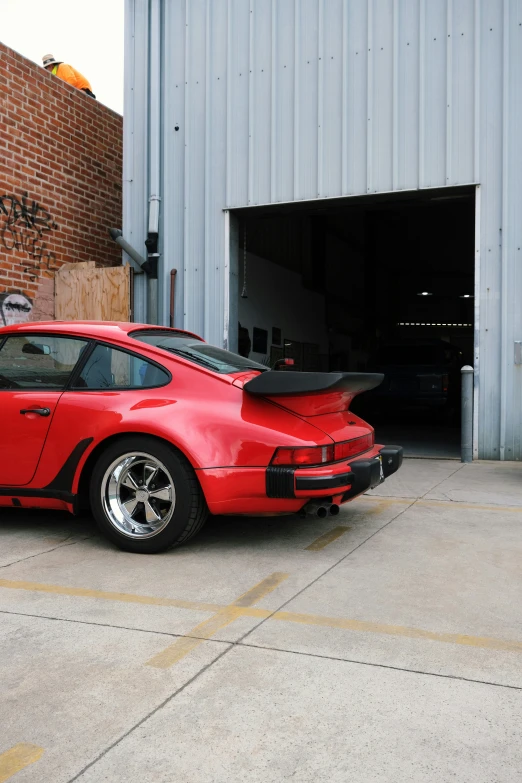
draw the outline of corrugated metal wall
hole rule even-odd
[[[126,0],[125,236],[141,250],[146,232],[148,187],[147,156],[149,85],[148,74],[151,5],[162,5],[162,184],[161,227],[163,322],[168,319],[168,269],[179,269],[175,324],[197,331],[216,344],[223,344],[228,278],[225,208],[270,203],[475,183],[479,184],[477,240],[477,391],[476,427],[481,458],[522,459],[522,367],[514,365],[514,341],[522,338],[522,141],[522,0]],[[137,317],[145,316],[143,280],[137,281]]]

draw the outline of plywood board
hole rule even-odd
[[[104,267],[96,267],[95,262],[67,263],[56,273],[55,284],[55,316],[57,320],[102,320],[129,321],[131,317],[130,304],[130,266]]]

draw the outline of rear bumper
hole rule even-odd
[[[345,502],[378,485],[388,476],[397,471],[402,463],[403,455],[401,446],[377,446],[362,457],[319,468],[229,468],[201,469],[196,471],[211,514],[252,515],[296,513],[310,500],[336,497],[336,503]]]
[[[377,459],[366,459],[358,460],[350,464],[353,479],[350,489],[343,494],[342,502],[345,502],[381,484],[386,478],[394,473],[401,467],[403,460],[403,449],[399,446],[386,446],[381,448]]]
[[[268,498],[294,498],[319,497],[331,494],[343,494],[343,502],[379,485],[385,478],[398,470],[403,462],[403,449],[399,446],[377,446],[370,454],[358,459],[322,468],[298,469],[290,467],[286,468],[269,466],[266,471],[266,493]]]

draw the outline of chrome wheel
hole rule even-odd
[[[121,455],[109,466],[104,475],[101,486],[101,499],[107,518],[116,530],[129,538],[138,539],[150,538],[160,533],[167,526],[173,515],[176,503],[176,496],[174,482],[169,471],[161,461],[149,454],[137,452]]]

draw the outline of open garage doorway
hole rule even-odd
[[[359,396],[350,408],[374,425],[379,441],[404,444],[406,456],[460,458],[460,367],[473,363],[475,188],[450,188],[379,196],[315,201],[234,210],[237,219],[239,268],[237,296],[240,352],[271,366],[280,358],[293,358],[297,370],[384,372],[386,378],[378,390]]]

